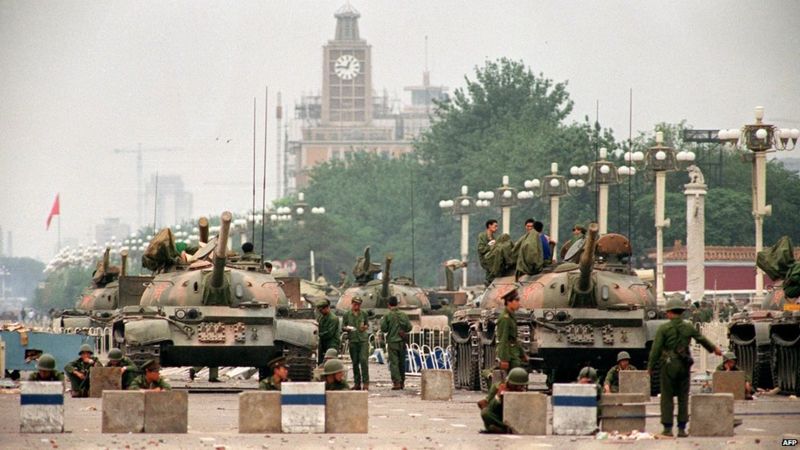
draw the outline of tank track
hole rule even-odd
[[[480,352],[480,367],[479,372],[480,390],[487,393],[492,379],[491,372],[496,366],[496,346],[493,340],[488,342],[486,339],[481,339]],[[488,369],[489,373],[488,376],[484,376],[484,375]]]
[[[453,368],[456,388],[472,390],[478,390],[480,386],[479,359],[479,351],[477,331],[471,329],[469,338],[462,342],[454,342],[454,347],[455,351],[454,355]]]
[[[791,341],[786,340],[774,333],[771,335],[772,344],[772,372],[775,385],[780,388],[781,392],[792,394],[800,393],[800,359],[800,336]]]
[[[302,347],[287,345],[285,351],[287,363],[289,366],[289,379],[293,381],[311,381],[313,377],[313,371],[316,366],[316,361],[313,352],[309,349]]]

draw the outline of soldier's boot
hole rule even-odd
[[[391,390],[399,390],[403,389],[402,385],[400,383],[394,382]]]
[[[685,429],[686,428],[678,428],[677,437],[680,438],[684,438],[689,436]]]
[[[354,386],[350,389],[356,391],[361,390],[361,385],[359,384],[354,384]]]
[[[662,436],[666,436],[673,437],[672,429],[672,425],[668,426],[664,425],[663,430],[661,433]]]
[[[189,373],[189,377],[191,381],[194,381],[196,376],[196,371],[194,368],[190,368]]]
[[[369,389],[369,384],[368,382],[364,382],[363,385],[363,389],[364,391],[368,391]]]
[[[215,383],[220,382],[219,377],[219,368],[217,367],[209,367],[209,382]]]

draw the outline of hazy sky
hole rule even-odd
[[[145,173],[180,173],[194,196],[194,214],[244,211],[249,207],[252,152],[252,97],[258,97],[259,153],[262,143],[264,85],[270,88],[269,152],[275,151],[274,94],[282,90],[284,102],[291,107],[302,93],[321,90],[322,45],[334,36],[334,12],[344,1],[0,1],[0,227],[14,232],[14,255],[49,259],[55,251],[56,229],[45,232],[45,220],[56,193],[61,193],[62,235],[90,243],[97,223],[105,217],[120,217],[132,223],[136,218],[136,175],[134,155],[114,154],[114,148],[182,147],[183,153],[145,153]],[[403,96],[402,86],[420,83],[424,62],[424,36],[428,34],[432,82],[454,88],[463,85],[463,76],[488,58],[508,57],[521,60],[556,81],[568,81],[576,121],[593,114],[599,99],[601,124],[614,128],[620,138],[628,135],[628,89],[634,92],[633,130],[649,130],[655,122],[687,120],[697,128],[737,127],[752,120],[752,107],[763,104],[768,122],[800,128],[800,55],[797,44],[800,3],[794,0],[747,2],[713,1],[405,1],[352,1],[361,14],[360,33],[372,46],[374,88]],[[267,191],[274,192],[275,186],[270,178]]]

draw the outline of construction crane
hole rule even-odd
[[[143,180],[143,159],[142,154],[145,152],[163,152],[182,151],[182,148],[174,147],[155,147],[151,148],[147,147],[143,148],[140,142],[135,149],[113,149],[114,153],[135,153],[137,161],[137,226],[142,226],[144,223],[144,203]]]

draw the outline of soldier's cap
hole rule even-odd
[[[268,367],[273,370],[279,367],[282,367],[289,368],[289,366],[285,357],[284,356],[280,356],[275,358],[274,358],[268,362]]]
[[[151,359],[146,361],[141,365],[141,369],[145,371],[156,371],[160,370],[160,365],[158,360],[156,359]]]
[[[326,361],[332,359],[338,359],[339,355],[338,351],[334,348],[329,348],[325,353],[324,358]]]
[[[324,363],[323,370],[323,375],[332,375],[344,371],[344,366],[341,360],[337,359],[332,359]]]
[[[624,360],[629,360],[631,359],[630,354],[626,351],[622,351],[618,353],[617,358],[617,362]]]
[[[685,311],[687,308],[685,304],[681,299],[673,298],[667,302],[665,309],[667,311]]]
[[[396,296],[390,296],[388,300],[388,305],[391,306],[397,306],[398,304],[398,300]]]
[[[723,360],[725,361],[732,360],[736,361],[737,359],[735,353],[731,352],[727,352],[723,354]]]
[[[528,385],[529,383],[528,374],[526,370],[520,367],[516,367],[510,371],[506,378],[506,383],[513,385]]]
[[[518,289],[514,288],[504,294],[503,294],[501,298],[506,302],[507,302],[519,297]]]
[[[108,357],[110,361],[119,361],[122,359],[123,355],[122,351],[118,348],[112,348],[108,353]]]
[[[92,348],[89,344],[82,344],[79,351],[79,355],[85,352],[87,352],[91,354],[95,353],[94,352]]]
[[[354,296],[351,301],[353,303],[361,304],[363,303],[363,299],[362,298],[358,296]]]
[[[318,301],[316,305],[317,308],[320,309],[331,306],[330,305],[330,301],[326,299],[325,299]]]

